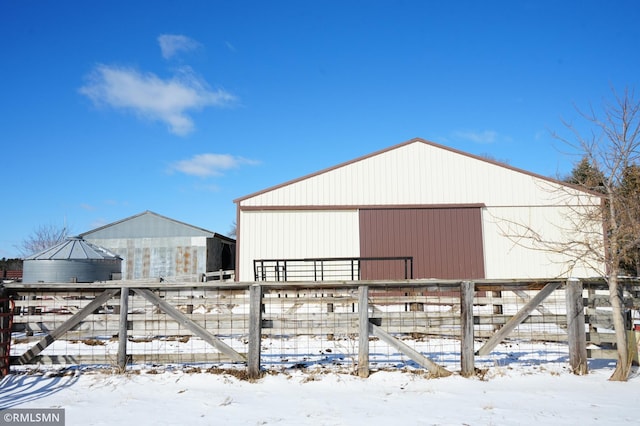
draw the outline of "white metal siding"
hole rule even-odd
[[[573,207],[518,206],[520,207],[498,207],[488,208],[483,211],[483,227],[486,277],[491,279],[577,277],[591,277],[601,274],[603,270],[593,267],[598,263],[594,260],[552,251],[554,247],[560,247],[562,243],[572,240],[566,232],[574,226],[568,222],[567,215],[573,211]],[[539,235],[541,239],[523,237],[527,234],[534,235],[526,231],[525,227]],[[578,238],[583,241],[588,232]],[[594,230],[594,235],[603,230]]]
[[[254,280],[253,261],[257,259],[276,259],[317,257],[359,257],[359,220],[357,211],[243,211],[240,218],[241,230],[239,237],[240,250],[239,281],[250,281]]]
[[[457,204],[484,203],[488,205],[546,205],[555,203],[554,184],[531,175],[427,144],[422,142],[414,142],[346,165],[275,189],[241,201],[241,206],[289,206],[429,204]]]

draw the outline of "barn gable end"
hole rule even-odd
[[[121,256],[123,260],[122,274],[124,279],[154,278],[187,275],[197,275],[221,269],[233,269],[235,265],[235,240],[208,230],[169,218],[150,211],[146,211],[81,234],[84,239],[107,248]]]
[[[412,140],[334,167],[235,200],[238,207],[238,275],[241,280],[253,279],[252,264],[254,259],[386,255],[418,256],[417,278],[523,278],[556,276],[569,273],[594,274],[592,270],[566,268],[566,259],[520,246],[506,229],[512,222],[526,220],[526,227],[533,227],[553,239],[559,238],[560,221],[569,196],[575,204],[600,202],[595,197],[554,180],[419,139]]]

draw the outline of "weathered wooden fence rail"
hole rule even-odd
[[[354,372],[367,377],[372,364],[383,365],[381,346],[391,358],[401,357],[428,370],[435,376],[449,375],[457,368],[464,377],[473,374],[479,360],[502,351],[496,349],[507,342],[554,342],[564,346],[559,358],[567,359],[575,373],[584,373],[587,367],[587,344],[609,346],[614,342],[605,284],[597,280],[476,281],[472,282],[423,280],[389,281],[238,283],[221,281],[177,283],[122,281],[86,284],[7,284],[3,290],[14,302],[11,347],[11,364],[51,363],[56,364],[101,364],[125,368],[131,364],[178,363],[234,363],[246,365],[250,376],[257,376],[265,366],[350,365]],[[633,315],[640,307],[640,286],[631,280],[627,286],[625,302],[632,328]]]

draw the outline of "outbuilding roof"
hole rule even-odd
[[[209,230],[182,222],[148,210],[143,212],[89,231],[80,234],[80,237],[90,239],[129,238],[156,238],[175,237],[204,236],[208,238],[216,238],[234,243],[236,240]]]

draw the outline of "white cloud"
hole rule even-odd
[[[83,210],[90,211],[95,211],[96,209],[97,208],[93,205],[86,203],[81,203],[80,206]]]
[[[198,184],[194,186],[194,190],[201,192],[217,193],[221,191],[221,189],[219,185],[211,184]]]
[[[201,177],[218,176],[227,170],[236,168],[243,164],[255,165],[259,162],[226,154],[220,154],[206,153],[196,155],[189,159],[175,162],[169,167],[173,171],[177,171],[188,175],[192,175]]]
[[[185,52],[195,50],[201,45],[198,42],[184,35],[179,35],[163,34],[158,37],[158,43],[159,43],[163,58],[168,59],[181,52]]]
[[[128,110],[148,119],[165,122],[169,127],[171,132],[180,135],[185,135],[191,132],[194,127],[192,119],[185,113],[189,110],[196,110],[209,106],[226,106],[234,102],[236,98],[231,94],[223,90],[212,91],[204,81],[200,78],[188,67],[181,68],[178,73],[169,79],[163,79],[152,73],[141,73],[133,69],[114,66],[99,65],[87,76],[87,83],[78,91],[88,97],[97,105],[105,104],[116,109]]]
[[[454,137],[461,139],[469,140],[476,143],[486,144],[493,143],[497,140],[498,134],[497,132],[489,130],[479,132],[471,131],[459,131],[454,133]]]
[[[99,228],[104,226],[110,223],[107,219],[103,218],[97,218],[90,223],[90,228],[91,230]]]

